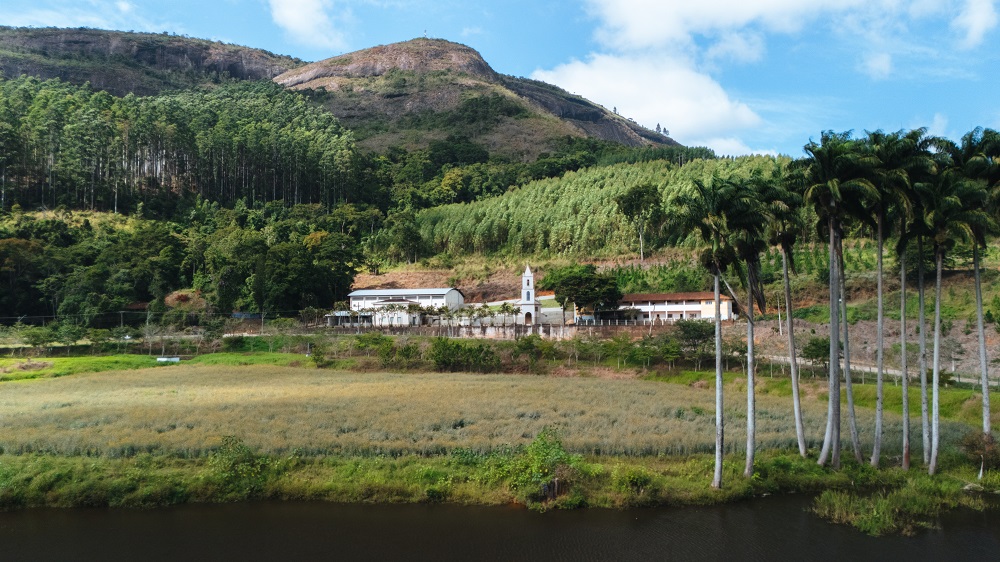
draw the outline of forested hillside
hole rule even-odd
[[[266,80],[305,63],[297,59],[247,47],[165,33],[156,34],[113,31],[84,28],[19,28],[0,26],[0,74],[9,78],[25,75],[46,79],[57,78],[75,84],[89,83],[96,89],[121,97],[130,93],[141,96],[232,80]]]
[[[416,216],[421,235],[430,253],[449,252],[455,254],[482,253],[501,253],[511,255],[564,255],[580,257],[609,256],[638,252],[638,234],[615,200],[630,189],[647,185],[655,188],[658,200],[657,208],[659,216],[652,233],[654,246],[669,242],[684,242],[688,233],[669,232],[661,229],[677,195],[691,187],[694,180],[708,181],[714,176],[747,178],[755,173],[770,175],[788,162],[768,157],[750,157],[735,159],[694,160],[682,166],[663,159],[634,163],[592,167],[555,178],[532,183],[499,197],[468,204],[446,205],[425,210]]]
[[[149,319],[180,328],[191,325],[214,326],[219,311],[223,317],[234,311],[293,316],[306,307],[327,309],[336,301],[345,299],[360,261],[357,237],[342,232],[358,230],[316,205],[284,206],[280,201],[249,210],[241,201],[231,210],[201,199],[173,221],[130,218],[120,215],[63,210],[32,215],[16,211],[0,220],[0,323],[57,321],[71,329],[78,326],[107,327],[148,323]]]
[[[352,198],[343,179],[354,152],[353,140],[332,115],[311,105],[303,97],[266,82],[229,84],[210,91],[194,90],[154,97],[114,97],[110,94],[54,80],[44,82],[31,78],[0,81],[0,172],[3,176],[4,208],[15,202],[23,208],[59,207],[137,212],[140,204],[162,216],[169,216],[176,202],[197,195],[230,207],[240,198],[249,204],[279,199],[294,203],[330,202]]]

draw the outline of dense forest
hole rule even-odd
[[[5,283],[0,294],[1,322],[59,320],[87,326],[138,320],[145,311],[188,310],[194,323],[198,311],[293,314],[305,307],[327,308],[346,294],[356,271],[424,257],[433,249],[421,236],[417,218],[421,210],[444,204],[489,200],[539,179],[559,177],[570,171],[621,163],[682,161],[714,156],[709,150],[672,147],[631,148],[604,141],[567,137],[560,150],[530,162],[511,162],[464,138],[453,134],[415,151],[394,147],[384,153],[364,153],[355,147],[352,134],[306,95],[290,92],[270,82],[238,82],[147,97],[119,96],[59,81],[22,77],[0,81],[0,263]],[[470,101],[466,122],[491,121],[502,107]],[[169,296],[182,290],[199,296],[188,305],[188,296]]]

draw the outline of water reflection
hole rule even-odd
[[[0,514],[0,551],[4,560],[127,560],[230,559],[261,560],[311,559],[366,560],[849,560],[895,559],[902,556],[936,559],[986,560],[1000,557],[1000,518],[996,512],[983,514],[964,511],[952,514],[942,521],[943,531],[927,531],[917,536],[873,539],[848,528],[828,524],[808,512],[806,497],[782,497],[708,508],[666,508],[624,511],[592,510],[538,514],[518,508],[492,508],[427,505],[378,506],[317,503],[269,503],[185,506],[147,511],[93,509],[65,510],[32,510]]]

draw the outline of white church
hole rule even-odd
[[[349,310],[335,312],[327,315],[329,326],[363,324],[390,326],[420,326],[426,323],[426,316],[435,314],[432,310],[446,308],[455,312],[465,307],[464,293],[453,287],[440,288],[358,290],[349,294]],[[714,316],[713,293],[690,292],[686,293],[626,294],[619,302],[617,310],[603,312],[601,317],[615,319],[628,318],[633,322],[661,324],[690,319],[712,320]],[[542,311],[532,270],[526,265],[521,280],[520,300],[512,304],[517,308],[516,325],[533,326],[543,322]],[[732,299],[722,295],[721,302],[722,320],[729,321],[735,318]],[[574,323],[584,319],[587,323],[595,321],[593,317],[582,317],[574,314]]]

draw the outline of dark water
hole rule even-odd
[[[870,538],[846,527],[830,525],[807,511],[807,497],[782,497],[708,508],[665,508],[623,511],[585,510],[539,514],[516,508],[491,508],[432,505],[369,506],[320,503],[270,503],[184,506],[147,511],[103,509],[40,510],[0,513],[0,560],[436,560],[897,560],[904,556],[917,560],[1000,560],[1000,513],[956,512],[942,520],[942,530],[921,532],[917,537]]]

